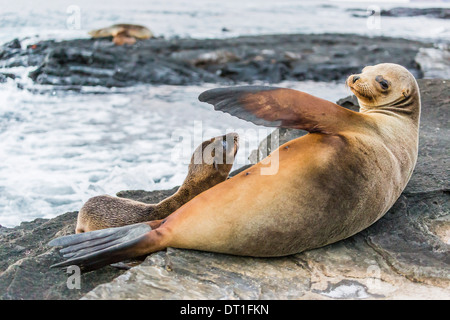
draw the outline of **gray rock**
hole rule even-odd
[[[401,7],[397,7],[386,10],[381,10],[379,14],[382,16],[397,17],[402,17],[425,16],[431,18],[446,19],[450,19],[450,9],[446,8],[423,8]],[[347,9],[347,11],[352,12],[352,16],[357,17],[366,18],[374,14],[374,11],[370,12],[365,9],[355,9]]]
[[[307,132],[303,130],[291,129],[281,128],[277,128],[260,143],[257,150],[252,151],[249,157],[250,163],[255,164],[263,159],[273,151],[283,144],[293,139],[297,138],[306,134]]]
[[[450,195],[448,161],[450,140],[449,112],[450,108],[449,81],[441,80],[419,80],[423,105],[421,123],[419,156],[416,169],[406,189],[391,210],[381,219],[365,230],[343,241],[317,249],[282,258],[260,258],[242,257],[171,248],[148,256],[143,263],[126,271],[108,267],[81,275],[81,289],[68,289],[67,284],[69,275],[62,270],[49,269],[50,265],[61,259],[55,249],[47,246],[47,242],[56,237],[73,233],[77,212],[67,213],[50,220],[42,219],[26,222],[15,228],[0,227],[0,299],[137,299],[447,299],[450,295],[449,251],[450,247]],[[175,192],[176,188],[171,190],[150,192],[144,191],[124,191],[117,195],[147,202],[156,202]],[[350,96],[339,102],[353,108],[357,107]]]
[[[439,78],[444,79],[450,79],[450,52],[449,48],[421,48],[415,58],[423,73],[423,77],[427,79]]]
[[[397,7],[387,10],[382,10],[381,13],[382,16],[401,17],[424,16],[433,18],[446,19],[450,19],[450,8],[415,8],[401,7]]]
[[[308,271],[298,267],[295,259],[262,259],[232,256],[195,251],[168,248],[167,251],[160,252],[150,256],[140,265],[132,269],[112,282],[98,287],[86,295],[84,299],[147,299],[293,299],[297,298],[310,287],[310,275]]]
[[[320,34],[316,35],[296,34],[286,35],[245,36],[227,39],[151,39],[139,41],[134,45],[115,46],[109,38],[91,39],[78,39],[63,41],[42,41],[22,49],[19,39],[0,46],[0,66],[8,67],[21,66],[37,68],[28,74],[35,83],[53,85],[53,89],[78,90],[83,86],[125,87],[143,83],[180,85],[205,83],[232,84],[242,82],[251,83],[257,81],[276,83],[285,80],[306,80],[325,81],[342,80],[349,74],[358,72],[365,65],[386,62],[400,63],[406,67],[418,78],[422,77],[422,72],[414,60],[420,48],[430,48],[433,44],[416,41],[383,37],[369,37],[341,34]],[[31,86],[30,90],[37,90]]]

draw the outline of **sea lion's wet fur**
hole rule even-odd
[[[277,174],[264,176],[258,173],[264,165],[259,163],[231,179],[212,188],[172,214],[160,230],[168,229],[165,244],[169,246],[252,256],[279,256],[296,253],[328,244],[348,237],[364,229],[382,217],[398,198],[409,180],[417,160],[420,101],[418,86],[413,76],[403,67],[391,64],[380,64],[366,69],[361,75],[360,81],[371,87],[372,92],[384,97],[376,100],[384,106],[377,107],[376,102],[369,102],[354,89],[363,106],[361,113],[352,113],[336,105],[332,114],[328,111],[329,104],[304,95],[298,95],[303,106],[296,111],[295,93],[286,89],[261,90],[261,94],[271,93],[271,104],[258,107],[255,99],[246,98],[245,89],[232,89],[237,99],[227,98],[232,107],[230,113],[239,116],[242,109],[268,121],[276,120],[291,127],[309,129],[312,133],[289,142],[278,149],[279,159],[279,170]],[[386,94],[377,89],[374,78],[379,73],[394,84]],[[283,99],[292,99],[289,108],[284,108]],[[295,113],[305,118],[295,122]],[[219,105],[225,112],[229,111],[226,105]],[[201,221],[201,227],[193,227]],[[258,94],[250,90],[250,95]],[[225,92],[217,92],[223,96]]]
[[[137,39],[148,39],[153,37],[153,33],[149,29],[145,27],[140,25],[128,24],[116,24],[109,27],[90,31],[89,34],[94,38],[108,37],[113,36],[113,42],[117,45],[130,44],[130,45],[135,43]]]
[[[175,194],[156,204],[148,204],[132,200],[104,195],[97,196],[90,199],[83,205],[78,215],[76,233],[86,232],[113,227],[118,227],[136,223],[162,219],[166,217],[187,202],[199,194],[217,184],[227,179],[229,173],[232,167],[235,153],[237,152],[238,144],[238,138],[237,134],[233,133],[223,136],[217,137],[204,141],[194,152],[191,158],[187,175],[183,183]],[[224,140],[231,144],[232,149],[228,150],[228,160],[226,150],[219,156],[223,158],[214,163],[215,152],[223,147]],[[204,152],[212,152],[209,162]]]
[[[394,64],[382,64],[366,68],[358,77],[350,76],[346,83],[356,95],[361,106],[360,112],[353,112],[330,102],[295,90],[269,87],[241,87],[213,89],[202,94],[198,99],[212,104],[220,110],[257,123],[261,120],[266,125],[304,129],[311,133],[284,144],[262,161],[233,177],[207,190],[184,205],[166,218],[163,224],[147,223],[153,230],[140,234],[138,240],[124,244],[124,249],[117,250],[113,248],[103,252],[93,250],[95,256],[87,256],[59,264],[76,263],[98,266],[99,259],[112,263],[124,257],[135,257],[171,247],[191,249],[240,255],[263,257],[288,255],[323,246],[346,238],[366,228],[383,216],[394,204],[410,179],[417,159],[420,110],[421,105],[418,87],[414,78],[404,67]],[[263,169],[269,167],[267,160],[279,158],[277,173],[270,175],[261,174]],[[388,81],[389,87],[385,90],[386,83],[379,83],[380,76]],[[121,255],[118,259],[109,258],[111,253]]]

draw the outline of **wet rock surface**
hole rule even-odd
[[[450,9],[446,8],[417,8],[399,7],[386,10],[381,10],[380,13],[381,16],[396,17],[405,17],[424,16],[432,18],[445,19],[450,19]],[[366,18],[374,14],[374,11],[370,10],[358,9],[348,9],[349,12],[354,12],[352,15],[356,17],[362,17]]]
[[[418,64],[423,72],[423,78],[427,78],[430,79],[435,78],[450,79],[450,47],[438,49],[436,48],[421,48],[415,58],[416,63]]]
[[[70,212],[51,219],[39,219],[29,222],[25,222],[15,228],[0,228],[0,299],[78,299],[86,292],[94,288],[97,284],[110,281],[123,272],[110,266],[98,273],[82,274],[82,290],[68,288],[67,284],[70,274],[60,270],[56,272],[48,267],[60,260],[60,255],[56,250],[47,246],[48,240],[55,237],[74,233],[77,212]]]
[[[384,217],[367,229],[347,239],[325,247],[282,258],[250,258],[171,248],[148,256],[143,263],[126,271],[108,267],[81,275],[81,289],[68,289],[67,284],[70,275],[61,270],[48,269],[50,265],[61,259],[56,249],[45,245],[51,239],[74,232],[76,212],[67,213],[52,219],[37,219],[31,222],[25,222],[15,228],[0,227],[0,299],[249,299],[448,299],[450,283],[450,193],[448,164],[450,139],[449,112],[450,108],[449,81],[441,80],[419,80],[422,99],[419,158],[415,171],[409,184],[394,206]],[[119,196],[151,203],[156,202],[174,193],[175,189],[162,191],[122,191]],[[353,96],[339,100],[342,105],[353,108],[357,107]],[[294,138],[297,133],[283,132],[282,137]]]
[[[450,8],[416,8],[399,7],[386,10],[382,10],[381,13],[382,16],[402,17],[425,16],[433,18],[446,19],[450,19]]]
[[[405,66],[419,79],[424,73],[414,59],[420,49],[432,47],[431,43],[384,37],[369,37],[339,34],[299,35],[280,35],[248,36],[226,39],[151,39],[139,41],[134,45],[115,46],[110,38],[92,39],[79,39],[57,42],[52,40],[44,41],[22,48],[19,40],[15,40],[0,46],[0,66],[9,68],[18,66],[37,67],[27,75],[37,84],[52,85],[56,88],[77,90],[82,86],[125,87],[143,83],[180,85],[206,83],[231,84],[239,82],[251,83],[257,81],[275,83],[285,80],[306,80],[323,81],[344,80],[349,74],[359,72],[363,66],[385,62],[399,63]]]

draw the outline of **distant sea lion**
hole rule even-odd
[[[113,42],[117,45],[130,44],[130,45],[135,43],[137,39],[148,39],[153,37],[153,33],[149,29],[145,27],[140,25],[128,24],[116,24],[109,27],[90,31],[89,34],[94,38],[108,37],[113,36]]]
[[[59,267],[75,264],[86,270],[94,269],[113,262],[144,255],[170,247],[182,248],[259,257],[284,256],[323,246],[351,236],[369,226],[383,216],[398,198],[411,177],[417,158],[420,109],[421,105],[418,86],[413,76],[403,67],[392,63],[365,67],[361,74],[350,76],[346,82],[357,97],[361,106],[360,112],[354,112],[327,101],[296,90],[259,86],[252,86],[212,89],[201,94],[199,99],[214,105],[216,109],[261,125],[308,130],[309,134],[288,142],[277,149],[279,164],[278,173],[271,175],[260,174],[268,163],[261,162],[200,194],[163,220],[63,237],[52,240],[49,245],[63,246],[67,260],[52,266]]]
[[[148,204],[137,201],[105,195],[97,196],[90,199],[85,203],[79,212],[77,222],[76,233],[86,232],[114,227],[118,227],[153,220],[157,220],[165,218],[184,204],[202,192],[227,179],[239,146],[238,140],[239,136],[235,133],[229,133],[229,134],[212,138],[203,142],[196,149],[192,155],[188,170],[187,176],[182,184],[175,194],[156,204]]]

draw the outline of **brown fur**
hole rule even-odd
[[[122,45],[127,44],[131,45],[136,43],[136,39],[148,39],[153,37],[152,32],[147,28],[143,26],[130,24],[116,24],[109,27],[90,31],[89,33],[93,38],[108,37],[113,36],[113,42],[117,45]]]
[[[287,255],[326,245],[348,237],[366,228],[384,215],[397,199],[411,177],[417,159],[420,100],[417,83],[411,74],[403,67],[391,64],[382,64],[365,69],[358,81],[367,88],[363,96],[357,86],[351,83],[352,75],[347,83],[356,94],[362,106],[360,113],[351,113],[304,95],[298,95],[297,101],[291,101],[292,114],[307,118],[297,121],[308,126],[322,116],[318,123],[320,130],[289,142],[278,149],[279,159],[279,172],[274,175],[261,175],[259,170],[265,166],[261,162],[232,178],[206,191],[170,215],[160,227],[149,232],[141,245],[136,247],[136,253],[145,254],[162,249],[168,246],[250,256],[278,256]],[[284,99],[283,91],[274,90],[263,93],[273,92],[271,105],[263,106],[268,114],[264,119],[284,119],[277,102]],[[390,88],[382,93],[374,77],[380,74],[391,82]],[[244,99],[243,105],[247,112],[255,106]],[[340,113],[346,118],[346,122],[334,116]],[[308,113],[302,115],[303,105],[307,106]],[[290,122],[295,126],[295,116],[291,116]],[[334,108],[336,112],[325,112],[330,108]],[[371,100],[366,98],[369,89]],[[296,95],[289,91],[291,99]]]
[[[112,42],[113,40],[113,43],[120,46],[125,44],[132,45],[136,43],[136,38],[128,36],[127,33],[121,32],[114,36]]]
[[[280,256],[292,254],[319,247],[347,238],[366,228],[383,216],[396,201],[410,179],[417,159],[420,110],[421,105],[418,87],[414,77],[403,67],[391,63],[368,67],[359,75],[350,76],[346,83],[356,95],[361,106],[360,112],[353,112],[327,101],[290,89],[251,86],[211,89],[202,94],[198,99],[214,104],[215,108],[243,118],[247,117],[257,124],[275,125],[308,130],[309,134],[286,143],[262,161],[237,175],[203,192],[182,206],[163,220],[150,221],[143,224],[82,235],[68,236],[53,240],[50,245],[64,245],[70,259],[54,266],[65,266],[76,263],[91,269],[110,263],[144,255],[169,247],[173,247],[260,257]],[[279,160],[278,172],[271,175],[262,174],[270,162]],[[111,243],[103,243],[106,235],[113,239]]]
[[[117,227],[146,221],[163,219],[199,194],[217,184],[227,179],[230,170],[233,164],[234,157],[238,148],[238,137],[236,133],[232,133],[227,135],[213,138],[204,142],[197,148],[192,156],[187,176],[177,192],[173,195],[156,204],[147,204],[132,200],[104,195],[93,197],[86,202],[79,212],[76,229],[76,233],[80,233],[113,227]],[[216,151],[223,149],[222,141],[227,141],[232,144],[230,150],[223,150],[223,154],[217,154],[223,159],[216,159]],[[205,155],[211,153],[212,158],[208,159]]]

